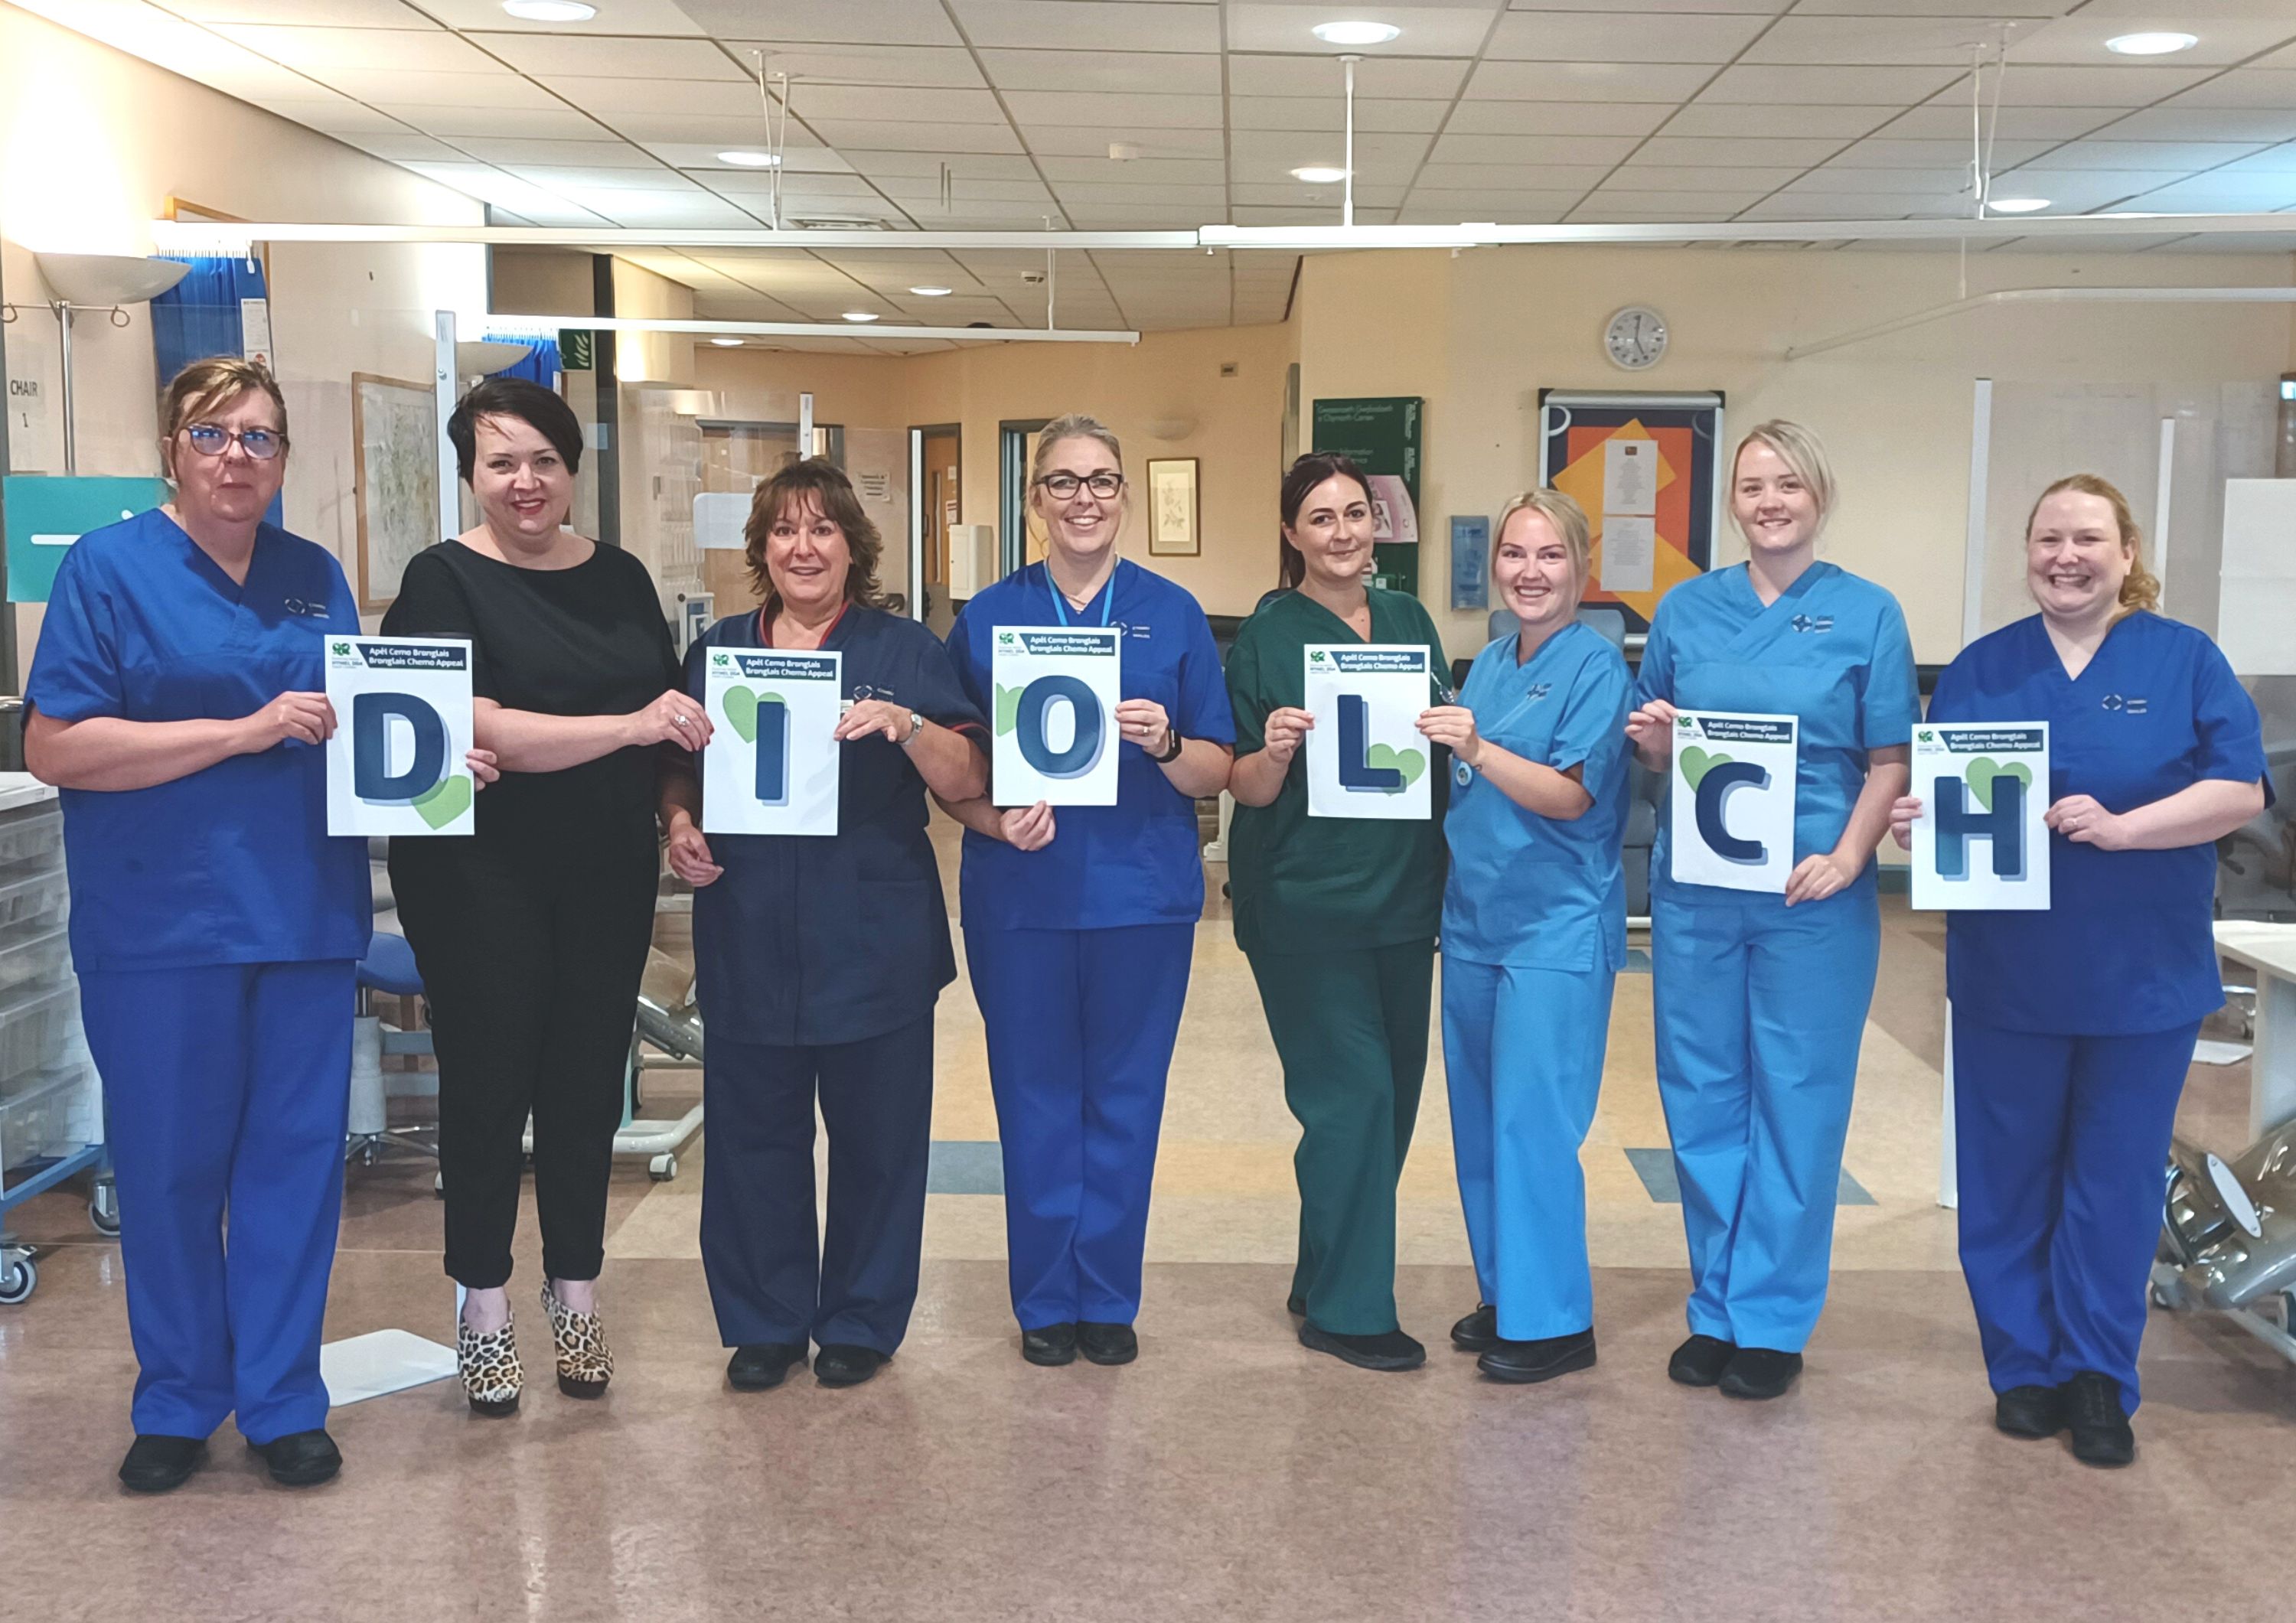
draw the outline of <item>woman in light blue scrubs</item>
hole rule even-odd
[[[1814,555],[1834,496],[1832,473],[1816,438],[1799,424],[1772,421],[1752,430],[1732,459],[1730,506],[1749,548],[1748,561],[1683,582],[1660,600],[1639,670],[1640,705],[1627,725],[1639,758],[1654,771],[1668,771],[1676,709],[1794,716],[1800,720],[1792,872],[1784,896],[1675,881],[1668,818],[1661,816],[1652,866],[1654,1022],[1658,1080],[1673,1146],[1692,1269],[1687,1340],[1674,1352],[1668,1373],[1677,1381],[1750,1398],[1776,1398],[1792,1383],[1826,1293],[1835,1204],[1862,1033],[1879,965],[1879,912],[1873,856],[1904,787],[1919,694],[1904,615],[1890,593]]]
[[[2100,1467],[2130,1463],[2147,1279],[2161,1221],[2162,1169],[2201,1021],[2224,1002],[2211,930],[2217,841],[2271,801],[2257,708],[2207,635],[2158,613],[2159,584],[2141,562],[2138,529],[2120,491],[2095,475],[2076,475],[2051,485],[2031,512],[2026,537],[2027,584],[2039,612],[1974,642],[1942,672],[1928,715],[1932,721],[2049,724],[2048,909],[1950,912],[1948,920],[1961,1254],[2003,1432],[2042,1439],[2069,1429],[2075,1457]],[[1918,791],[1898,801],[1891,819],[1904,844],[1923,806]]]
[[[1127,1363],[1136,1357],[1146,1220],[1164,1098],[1204,895],[1195,801],[1226,786],[1234,733],[1218,655],[1205,615],[1187,591],[1118,555],[1126,483],[1118,439],[1091,416],[1069,414],[1042,430],[1030,473],[1029,503],[1046,528],[1047,554],[971,599],[951,631],[947,646],[967,696],[980,714],[995,718],[990,640],[996,627],[1113,626],[1122,630],[1118,803],[1111,807],[999,806],[995,795],[945,807],[965,824],[960,901],[968,968],[985,1026],[1003,1154],[1012,1297],[1026,1360],[1042,1365]]]
[[[1442,1021],[1456,1160],[1481,1304],[1453,1327],[1452,1340],[1497,1381],[1531,1383],[1590,1366],[1596,1361],[1580,1149],[1593,1121],[1602,1079],[1614,979],[1626,956],[1622,846],[1628,807],[1626,719],[1632,706],[1633,678],[1611,640],[1575,619],[1589,570],[1589,521],[1570,496],[1541,489],[1516,497],[1500,515],[1491,569],[1497,602],[1518,618],[1517,630],[1489,643],[1474,660],[1456,704],[1426,711],[1420,730],[1452,751],[1453,782],[1445,827],[1452,857],[1442,917]]]
[[[170,383],[161,407],[162,455],[176,495],[164,506],[83,536],[56,573],[27,692],[26,760],[34,775],[62,788],[74,955],[90,1049],[102,1077],[118,1184],[130,1329],[141,1370],[132,1410],[136,1439],[118,1474],[131,1490],[165,1492],[189,1478],[227,1414],[282,1484],[310,1486],[340,1470],[320,1370],[321,1331],[340,1209],[357,962],[373,932],[365,840],[327,836],[324,743],[337,724],[322,680],[322,641],[359,629],[356,601],[332,553],[262,521],[283,480],[288,439],[283,399],[266,369],[221,357],[192,364]],[[492,776],[491,757],[472,757],[480,779]]]

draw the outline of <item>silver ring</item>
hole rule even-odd
[[[688,718],[682,714],[674,715],[673,721],[674,725],[682,730],[689,725]]]

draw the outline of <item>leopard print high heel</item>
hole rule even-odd
[[[551,1322],[555,1347],[558,1385],[562,1394],[576,1398],[596,1398],[603,1394],[613,1373],[612,1358],[598,1314],[577,1312],[555,1297],[546,1281],[540,1294]]]
[[[456,1348],[458,1373],[472,1413],[487,1418],[501,1418],[514,1414],[518,1407],[523,1381],[523,1370],[517,1354],[513,1325],[507,1321],[497,1331],[480,1332],[458,1318]]]

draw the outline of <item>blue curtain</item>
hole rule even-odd
[[[514,377],[528,380],[554,392],[559,390],[562,365],[559,348],[554,339],[529,335],[490,334],[486,335],[488,340],[522,344],[529,347],[529,353],[520,362],[493,375]]]
[[[218,355],[241,356],[244,346],[242,299],[268,299],[261,261],[253,258],[168,256],[181,258],[192,267],[179,284],[151,301],[156,373],[163,385],[192,361]],[[275,497],[266,518],[275,525],[283,525],[283,501]]]

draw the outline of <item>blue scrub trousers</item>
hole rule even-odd
[[[1193,925],[1177,922],[1087,930],[965,928],[970,978],[983,1017],[1003,1157],[1011,1293],[1016,1318],[1024,1331],[1077,1322],[1130,1324],[1138,1313],[1150,1196],[1169,1068],[1185,997],[1194,940]]]
[[[82,973],[80,986],[87,1040],[103,1084],[111,1152],[116,1174],[131,1336],[140,1366],[131,1414],[136,1433],[205,1439],[234,1411],[242,1435],[258,1444],[325,1426],[330,1399],[320,1373],[322,1328],[340,1211],[357,965],[345,960]]]
[[[891,1356],[905,1336],[918,1288],[931,1139],[933,1023],[931,1012],[891,1032],[854,1042],[815,1046],[767,1045],[711,1038],[707,1047],[704,1080],[708,1158],[701,1227],[702,1260],[724,1346],[771,1343],[864,1346]],[[829,1138],[826,1232],[816,1225],[814,1144],[816,1091]]]
[[[2101,1372],[2120,1381],[2125,1412],[2139,1405],[2137,1356],[2147,1314],[2147,1283],[2162,1221],[2163,1170],[2200,1022],[2142,1035],[2074,1036],[2009,1032],[1956,1017],[1953,1032],[1960,1250],[1991,1384],[1997,1393],[2024,1385],[2058,1386],[2082,1372]]]
[[[1696,903],[1683,902],[1670,881],[1653,887],[1652,962],[1657,1080],[1674,1151],[1693,1285],[1686,1310],[1689,1330],[1742,1346],[1798,1353],[1806,1344],[1824,1304],[1839,1182],[1862,1036],[1879,965],[1878,890],[1871,866],[1861,880],[1834,897],[1788,908],[1780,895],[1706,889]]]
[[[1586,1240],[1585,1184],[1578,1153],[1593,1122],[1602,1082],[1615,971],[1580,971],[1472,963],[1445,955],[1442,974],[1443,1037],[1457,1176],[1480,1298],[1496,1307],[1498,1333],[1506,1340],[1533,1340],[1578,1333],[1593,1326],[1593,1296]]]

